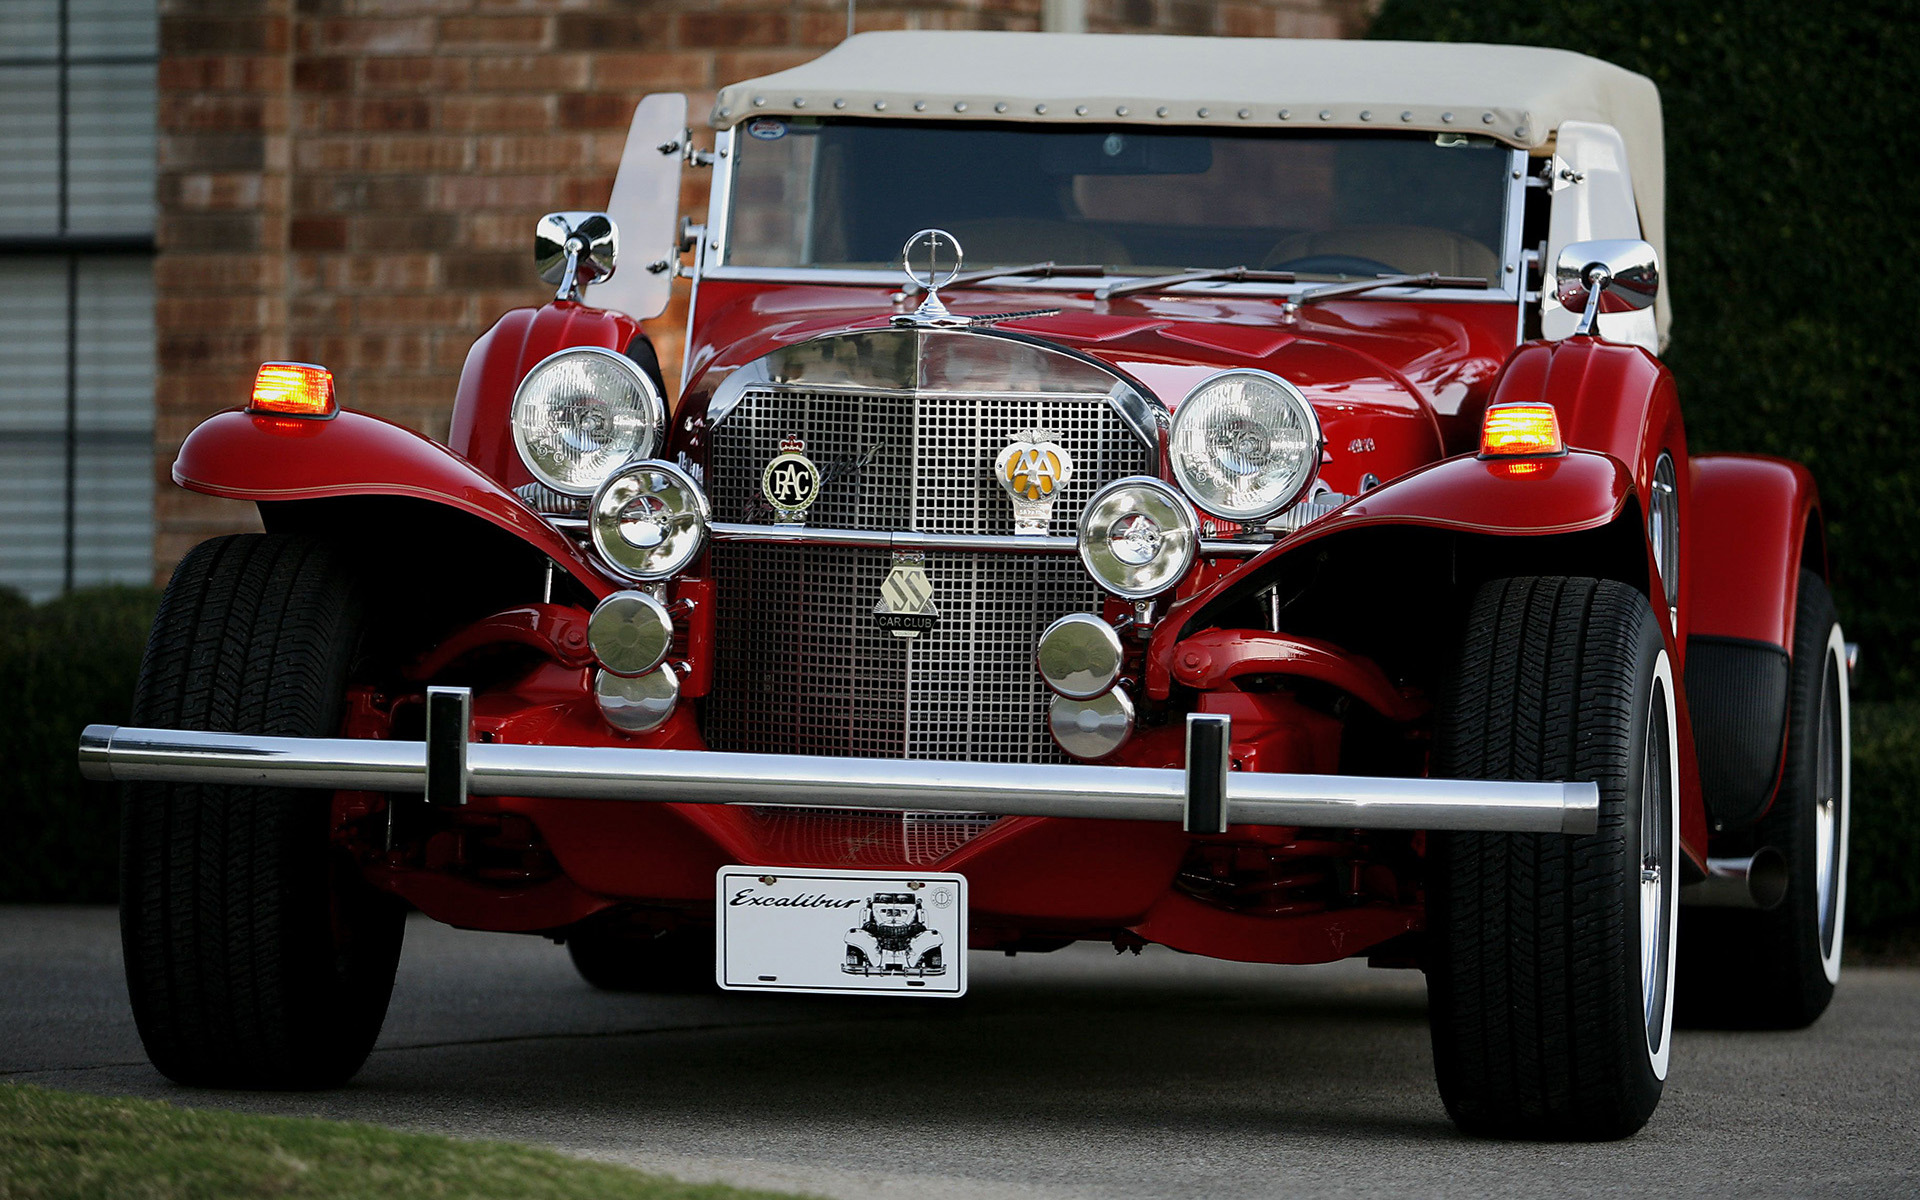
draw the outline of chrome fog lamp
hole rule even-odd
[[[603,669],[596,673],[595,697],[604,719],[613,727],[631,733],[650,733],[664,724],[674,712],[680,696],[680,684],[671,664],[663,664],[656,669],[638,677],[624,677]]]
[[[1072,613],[1057,620],[1044,631],[1036,645],[1036,666],[1046,684],[1061,696],[1077,700],[1091,699],[1109,690],[1117,679],[1122,666],[1122,647],[1116,631],[1105,621],[1088,613]]]
[[[705,548],[710,521],[709,504],[697,484],[679,468],[659,460],[631,463],[608,478],[593,495],[588,518],[592,541],[602,558],[619,573],[641,580],[665,580],[690,565]]]
[[[1217,517],[1241,523],[1261,520],[1285,509],[1306,493],[1317,473],[1324,441],[1312,406],[1295,386],[1276,375],[1256,370],[1232,370],[1213,375],[1191,390],[1175,411],[1169,438],[1170,454],[1175,476],[1197,507]]]
[[[588,642],[596,658],[608,671],[620,676],[635,677],[651,671],[664,660],[672,641],[673,625],[666,607],[653,596],[643,592],[624,590],[609,595],[594,610],[588,624]]]
[[[1106,757],[1124,745],[1133,732],[1135,721],[1134,704],[1124,691],[1114,690],[1089,700],[1079,700],[1061,696],[1052,700],[1049,711],[1049,726],[1055,740],[1067,754],[1077,759],[1092,760]]]
[[[514,442],[524,464],[537,481],[565,495],[587,497],[614,471],[627,462],[648,457],[657,451],[664,435],[667,407],[654,384],[631,358],[601,347],[574,347],[551,355],[532,368],[516,390],[510,417]]]
[[[1082,511],[1078,525],[1078,550],[1084,565],[1102,587],[1126,599],[1145,599],[1164,591],[1178,581],[1192,565],[1197,549],[1197,517],[1191,505],[1173,487],[1153,477],[1135,476],[1113,481],[1095,493]]]

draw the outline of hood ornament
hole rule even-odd
[[[926,294],[913,313],[893,315],[890,322],[896,326],[947,328],[960,327],[971,323],[968,318],[952,314],[938,296],[939,289],[948,285],[958,276],[964,259],[964,252],[957,238],[945,229],[927,228],[912,234],[902,247],[902,266],[910,282]]]
[[[896,301],[906,298],[914,291],[924,291],[925,297],[913,313],[896,313],[890,319],[892,326],[922,328],[958,328],[986,325],[1005,320],[1037,318],[1059,314],[1060,309],[1036,309],[983,314],[960,315],[952,313],[938,297],[938,289],[958,283],[963,285],[997,277],[1001,272],[992,267],[962,276],[959,272],[965,255],[956,237],[945,229],[929,228],[916,232],[903,244],[902,265],[909,281],[909,290],[895,295]],[[942,268],[943,254],[951,250],[951,268]],[[924,270],[916,265],[916,261],[925,262]]]
[[[1015,535],[1034,536],[1047,534],[1052,510],[1060,490],[1072,476],[1072,458],[1052,431],[1034,429],[1016,432],[1013,441],[998,454],[995,463],[995,479],[1013,501]]]

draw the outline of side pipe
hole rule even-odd
[[[1710,857],[1707,861],[1708,874],[1704,880],[1682,887],[1680,895],[1681,904],[1691,906],[1772,910],[1784,899],[1789,881],[1789,865],[1783,852],[1769,845],[1748,857]]]
[[[521,796],[710,804],[790,805],[1181,822],[1189,818],[1188,772],[1176,769],[837,758],[683,750],[472,743],[466,745],[466,793],[481,796]],[[1583,834],[1596,830],[1599,802],[1598,787],[1590,782],[1514,782],[1228,772],[1219,824]],[[79,750],[80,769],[87,779],[281,786],[423,794],[427,785],[427,743],[387,740],[306,738],[93,725],[84,731]]]

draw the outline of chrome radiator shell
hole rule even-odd
[[[1035,639],[1050,623],[1069,612],[1098,611],[1101,594],[1074,555],[930,550],[924,560],[940,616],[934,629],[913,640],[898,638],[878,627],[872,614],[893,555],[876,548],[716,540],[709,562],[717,593],[713,688],[704,706],[703,736],[715,750],[839,756],[1001,762],[1063,762],[1045,726],[1048,694],[1031,663]],[[1098,486],[1125,475],[1157,473],[1159,409],[1136,388],[1098,363],[1028,339],[984,333],[886,330],[799,343],[736,373],[711,404],[705,483],[717,520],[753,524],[773,518],[760,493],[761,472],[789,439],[799,439],[824,479],[806,524],[831,529],[930,534],[1012,536],[1014,508],[994,476],[995,457],[1023,431],[1046,430],[1072,457],[1072,473],[1059,492],[1049,533],[1071,536],[1079,511]]]

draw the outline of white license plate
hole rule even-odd
[[[729,866],[717,872],[717,982],[724,989],[847,994],[895,994],[958,997],[966,991],[967,897],[965,877],[947,873],[907,873]]]

